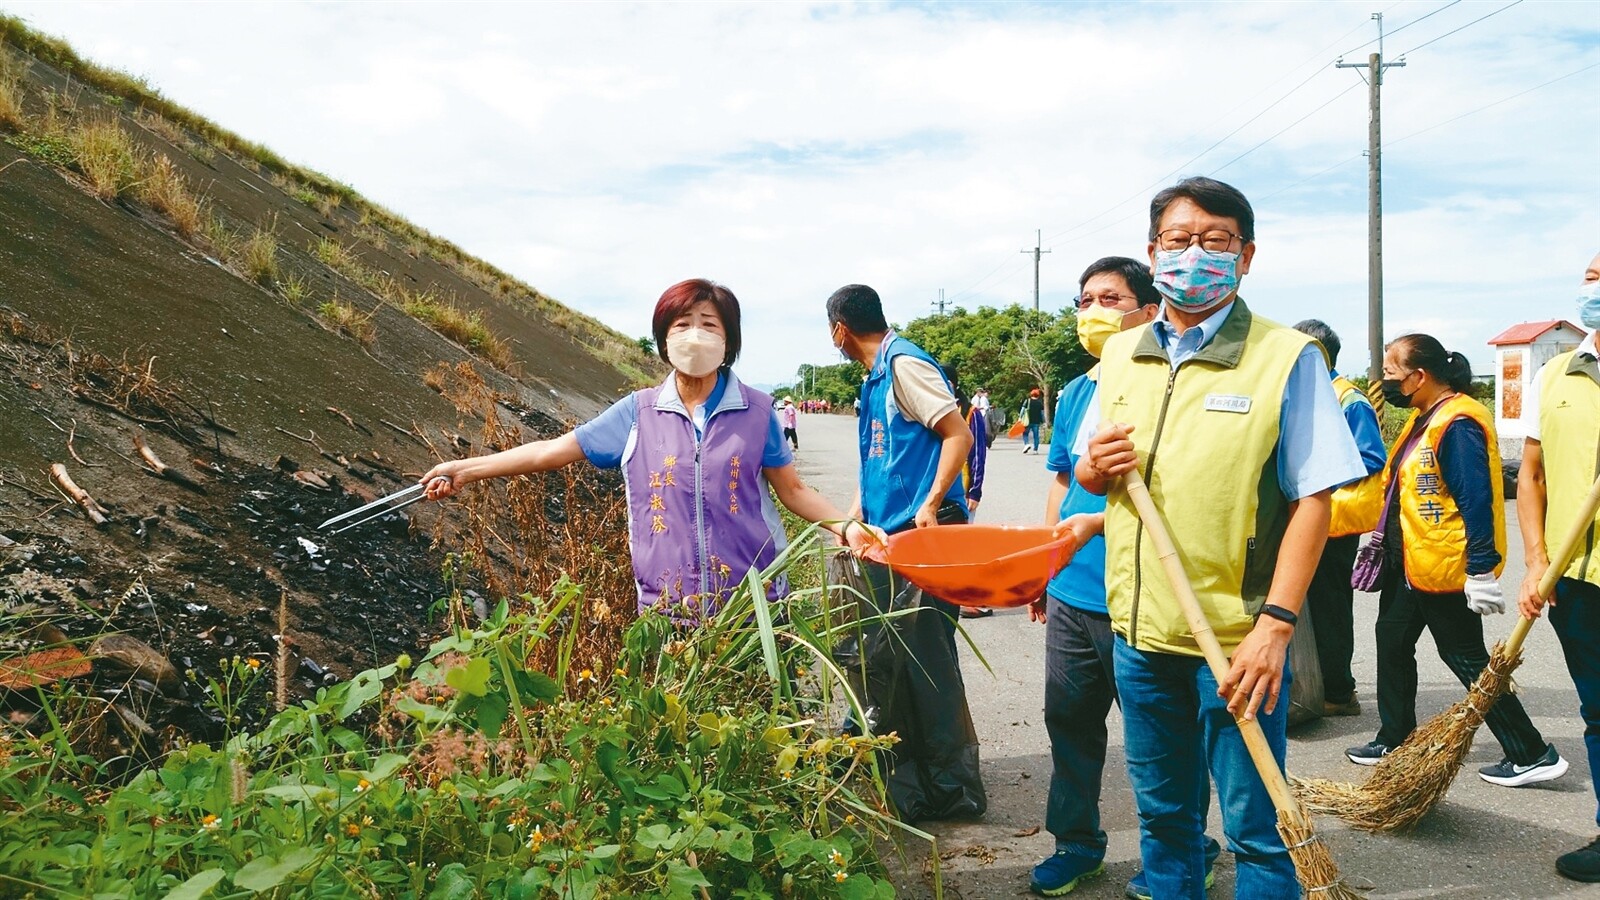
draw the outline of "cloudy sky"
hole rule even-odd
[[[652,302],[669,283],[700,275],[727,283],[745,304],[744,378],[761,383],[788,379],[800,363],[832,360],[821,304],[834,287],[856,281],[877,287],[895,321],[927,314],[940,289],[960,307],[1031,302],[1034,230],[1043,231],[1042,305],[1059,310],[1076,292],[1076,274],[1102,254],[1144,255],[1148,197],[1181,174],[1211,174],[1240,186],[1258,211],[1258,252],[1242,293],[1264,314],[1285,322],[1320,316],[1346,338],[1342,370],[1365,368],[1367,89],[1356,71],[1332,68],[1376,50],[1373,12],[1385,13],[1387,58],[1413,53],[1384,79],[1386,335],[1425,329],[1490,371],[1489,337],[1513,322],[1574,315],[1576,285],[1600,242],[1600,16],[1589,2],[1402,0],[1365,3],[943,4],[82,3],[0,1],[5,8],[101,62],[141,74],[170,97],[359,191],[630,335],[648,334]]]

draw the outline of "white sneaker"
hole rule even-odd
[[[1546,753],[1530,765],[1518,765],[1505,758],[1498,764],[1481,767],[1479,771],[1481,779],[1492,784],[1509,787],[1518,787],[1556,779],[1566,773],[1569,767],[1568,762],[1558,754],[1553,745],[1547,745]]]

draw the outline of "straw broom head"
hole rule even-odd
[[[1374,832],[1405,830],[1414,826],[1444,797],[1461,767],[1487,711],[1511,688],[1511,675],[1522,660],[1520,652],[1512,657],[1505,643],[1496,644],[1489,662],[1464,698],[1417,729],[1404,742],[1376,766],[1365,783],[1358,785],[1317,779],[1294,782],[1299,800],[1314,812],[1336,815],[1355,827]]]

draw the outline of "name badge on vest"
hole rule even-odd
[[[1217,411],[1242,414],[1248,413],[1252,404],[1252,398],[1247,396],[1211,393],[1206,395],[1204,408],[1208,411]]]

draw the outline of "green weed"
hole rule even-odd
[[[363,313],[352,305],[342,302],[336,298],[323,302],[317,310],[321,316],[333,325],[336,330],[351,337],[363,346],[371,346],[375,341],[376,335],[372,320],[375,313]]]
[[[287,273],[277,283],[277,288],[280,295],[291,304],[298,305],[305,300],[309,293],[309,285],[306,279],[295,273]]]
[[[68,136],[73,152],[73,165],[85,177],[92,194],[103,200],[114,200],[133,186],[139,175],[139,160],[131,139],[119,125],[111,122],[92,122],[72,129]]]
[[[185,237],[192,237],[199,231],[204,217],[201,202],[188,187],[187,181],[167,156],[159,154],[154,157],[137,186],[137,193],[140,199],[169,218],[178,232]]]
[[[278,239],[271,229],[259,227],[239,245],[236,256],[236,260],[244,275],[249,279],[264,286],[270,285],[278,277],[279,267],[277,256]]]

